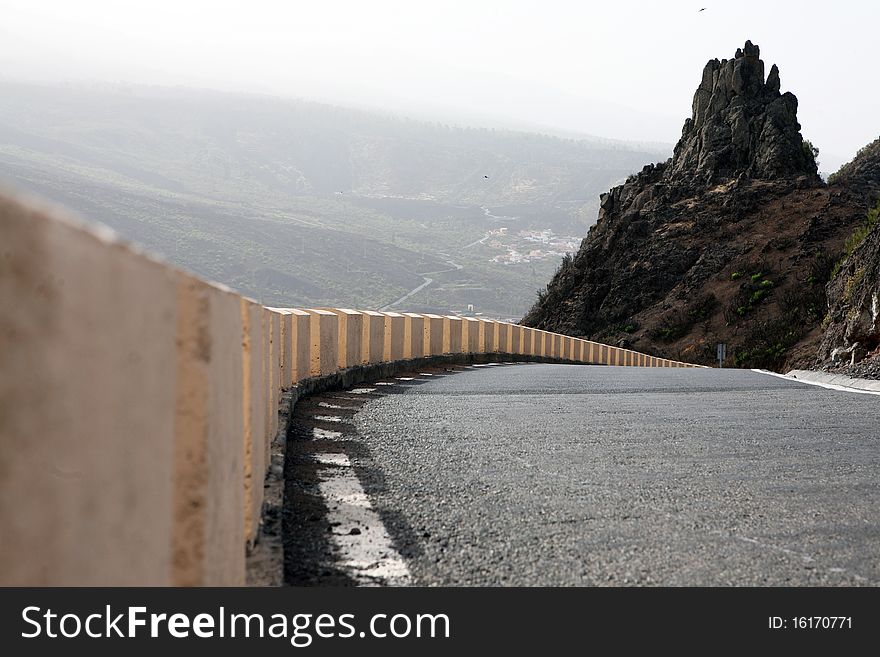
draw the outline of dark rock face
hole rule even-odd
[[[834,363],[855,364],[872,355],[877,355],[880,347],[880,228],[875,227],[847,259],[840,271],[828,285],[827,294],[829,302],[828,318],[819,351],[820,361]]]
[[[566,259],[522,324],[613,343],[625,339],[640,351],[706,363],[714,361],[715,342],[727,342],[731,364],[782,368],[796,353],[814,363],[820,323],[825,312],[825,283],[843,242],[867,210],[866,199],[843,185],[827,188],[819,178],[813,152],[803,140],[797,120],[797,100],[792,93],[780,93],[779,71],[774,65],[766,79],[758,47],[748,42],[731,60],[709,61],[694,97],[692,117],[687,120],[671,160],[650,165],[601,197],[598,220],[573,258]],[[807,349],[798,347],[806,335],[812,341]]]
[[[701,82],[694,96],[692,117],[686,120],[672,158],[664,163],[646,166],[640,174],[601,197],[600,220],[611,213],[628,214],[639,212],[646,203],[664,192],[671,192],[673,198],[696,194],[714,183],[737,178],[773,180],[782,177],[805,176],[818,184],[817,167],[813,153],[802,138],[797,120],[797,98],[791,93],[780,94],[779,70],[774,63],[765,82],[764,63],[759,57],[759,47],[747,40],[744,49],[738,49],[734,60],[710,60],[703,71]]]
[[[824,323],[825,330],[819,350],[819,359],[825,364],[857,364],[867,357],[880,355],[880,203],[873,208],[852,239],[860,243],[855,244],[851,254],[842,262],[838,273],[827,285],[828,313]],[[843,167],[833,178],[833,185],[856,190],[873,205],[880,199],[880,139],[860,150],[853,161]]]
[[[844,185],[851,189],[856,190],[874,200],[880,197],[880,138],[861,149],[853,160],[844,166],[829,179],[832,184]]]
[[[693,99],[693,116],[686,121],[670,167],[670,175],[702,178],[709,182],[745,175],[751,178],[771,179],[790,175],[816,175],[816,165],[812,153],[805,147],[797,120],[797,98],[791,93],[780,94],[780,80],[778,68],[774,64],[765,82],[764,64],[759,55],[759,48],[747,41],[744,49],[738,50],[733,60],[710,60],[704,69],[701,82]]]

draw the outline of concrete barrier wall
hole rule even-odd
[[[354,366],[440,354],[489,353],[562,358],[573,362],[678,367],[689,365],[579,339],[482,318],[336,309],[269,308],[164,264],[117,241],[108,231],[74,222],[51,210],[0,194],[0,585],[237,585],[245,582],[245,555],[259,534],[265,476],[273,440],[277,437],[282,391],[304,380]]]
[[[492,353],[496,351],[495,346],[495,322],[491,320],[479,318],[480,323],[479,326],[480,336],[478,344],[479,353]]]
[[[339,346],[339,327],[338,316],[330,311],[319,309],[307,309],[310,319],[310,376],[327,375],[337,370]]]
[[[300,380],[310,376],[311,360],[310,317],[308,312],[298,309],[290,309],[291,322],[290,345],[292,367],[291,376],[288,386]]]
[[[361,364],[372,364],[382,362],[384,355],[385,330],[386,316],[379,312],[373,311],[362,311],[363,317],[363,331],[362,336],[361,359]]]
[[[525,339],[526,348],[525,346],[525,353],[532,356],[536,355],[536,342],[535,342],[537,331],[532,328],[528,327],[524,329],[526,334]]]
[[[349,309],[327,309],[337,316],[337,334],[338,338],[337,351],[337,369],[343,369],[362,364],[363,328],[363,314],[357,311]]]
[[[404,354],[405,359],[422,357],[424,354],[424,328],[425,318],[415,313],[403,313],[404,321],[404,336],[403,340]]]
[[[508,342],[509,342],[509,333],[508,329],[509,325],[505,323],[495,323],[495,332],[496,340],[494,351],[500,353],[511,353]]]
[[[274,436],[278,428],[278,412],[281,387],[280,329],[280,314],[269,309],[263,309],[266,321],[267,334],[266,338],[268,358],[266,365],[267,369],[267,424],[270,434]],[[268,461],[269,445],[265,443],[264,449]]]
[[[473,317],[464,317],[462,320],[462,351],[465,353],[480,353],[480,333],[481,329],[479,320]]]
[[[243,383],[244,453],[245,535],[247,543],[254,541],[259,525],[260,513],[263,492],[259,477],[264,470],[264,454],[262,448],[263,437],[268,431],[263,410],[264,389],[262,385],[262,368],[264,344],[262,338],[262,326],[260,306],[252,301],[242,299],[243,310],[241,314],[243,326],[242,345]]]
[[[435,314],[423,314],[423,348],[422,355],[427,356],[444,354],[444,337],[443,333],[444,325],[443,317]]]
[[[236,586],[244,583],[244,456],[242,437],[244,427],[243,396],[242,323],[238,296],[183,274],[179,274],[177,319],[178,355],[176,394],[173,548],[171,582],[177,585],[197,585],[208,581]],[[228,513],[229,508],[239,513]]]
[[[405,317],[401,314],[393,312],[383,313],[385,320],[383,355],[383,359],[386,361],[402,360],[405,356],[406,351],[405,344]]]
[[[443,349],[441,353],[449,354],[462,353],[462,326],[463,322],[461,317],[451,315],[443,317],[443,326],[442,330],[443,340]]]

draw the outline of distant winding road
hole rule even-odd
[[[430,276],[463,269],[463,266],[456,263],[451,260],[444,261],[452,267],[448,269],[418,274],[423,277],[423,283],[413,289],[403,296],[396,300],[379,308],[379,312],[391,309],[399,305],[422,290],[430,286],[435,281]]]

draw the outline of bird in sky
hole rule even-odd
[[[488,175],[484,175],[484,178],[487,179],[490,177]]]
[[[702,12],[706,10],[706,7],[700,9],[699,8],[698,13]]]

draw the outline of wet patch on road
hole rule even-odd
[[[351,420],[368,400],[403,393],[426,382],[471,369],[458,365],[422,369],[347,390],[326,392],[302,399],[295,405],[284,467],[285,487],[283,522],[284,544],[284,580],[287,585],[308,586],[399,586],[413,583],[406,559],[418,555],[418,537],[407,528],[402,518],[391,518],[371,505],[370,495],[383,485],[383,479]],[[388,526],[396,528],[394,535],[389,533]]]

